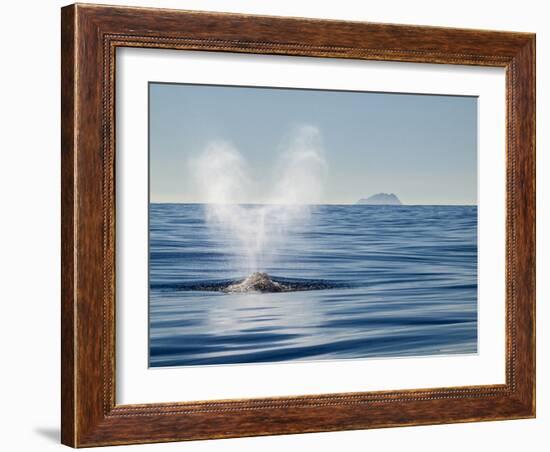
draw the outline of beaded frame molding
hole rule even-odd
[[[62,361],[61,370],[62,402],[61,437],[64,444],[75,447],[156,442],[462,422],[527,418],[535,417],[535,34],[353,22],[76,4],[62,8],[62,143]],[[506,346],[506,383],[499,385],[368,392],[307,396],[135,405],[117,405],[115,401],[115,100],[115,51],[117,47],[136,47],[303,56],[503,67],[506,71],[506,161],[506,275]]]

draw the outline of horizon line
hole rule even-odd
[[[307,203],[293,204],[277,203],[255,202],[215,203],[191,201],[149,201],[149,204],[179,204],[202,205],[212,204],[213,205],[269,205],[292,206],[321,206],[325,205],[344,206],[350,205],[375,206],[393,206],[397,207],[404,206],[479,206],[477,203],[414,203],[388,204],[369,204],[356,202],[354,203],[341,203],[337,202],[329,203]]]

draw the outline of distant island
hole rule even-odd
[[[355,204],[378,205],[403,205],[399,199],[395,194],[391,193],[379,193],[371,196],[367,198],[362,198]]]

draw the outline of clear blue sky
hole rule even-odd
[[[327,170],[322,203],[353,204],[360,198],[381,192],[393,192],[406,204],[477,204],[477,98],[471,97],[286,89],[150,83],[150,202],[202,202],[189,174],[188,160],[197,157],[213,139],[228,141],[240,151],[261,183],[272,183],[268,177],[262,178],[276,162],[281,145],[290,130],[301,124],[307,124],[318,128],[322,134]]]

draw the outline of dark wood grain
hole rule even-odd
[[[74,252],[76,244],[74,238],[75,213],[74,202],[74,162],[76,146],[74,142],[75,134],[75,110],[74,101],[75,64],[74,53],[75,47],[74,8],[63,8],[62,12],[61,45],[61,70],[62,74],[61,89],[62,95],[61,102],[62,120],[61,141],[61,172],[62,176],[61,185],[61,225],[62,229],[61,252],[62,259],[61,284],[61,300],[62,304],[61,315],[61,389],[62,393],[61,408],[63,419],[61,429],[61,439],[64,444],[76,444],[74,424],[75,420],[75,409],[76,388],[74,384],[75,370],[75,325],[74,318],[76,314],[74,290]]]
[[[535,408],[535,38],[532,34],[334,21],[88,5],[77,4],[62,9],[62,442],[74,447],[384,427],[534,417]],[[502,385],[235,400],[122,406],[115,404],[115,192],[114,87],[115,49],[124,46],[379,60],[505,67],[506,71],[507,138],[506,151],[507,172],[506,263],[506,383]]]

